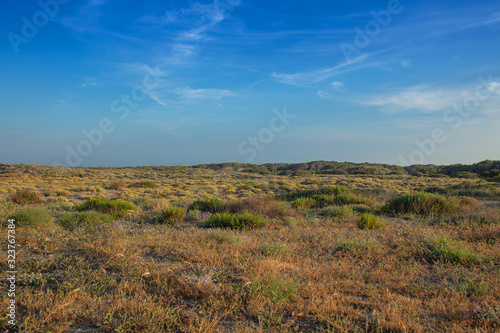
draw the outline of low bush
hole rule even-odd
[[[32,191],[28,190],[20,190],[16,192],[11,196],[11,200],[15,203],[19,205],[41,204],[43,202],[43,198],[38,194]]]
[[[359,219],[357,224],[360,229],[381,229],[383,226],[379,218],[376,216],[372,214],[367,213],[362,215]]]
[[[175,207],[169,207],[162,211],[155,219],[156,222],[162,224],[166,224],[173,225],[183,220],[186,214],[186,210],[185,208]]]
[[[382,212],[393,215],[402,214],[411,214],[433,216],[437,216],[450,215],[460,210],[460,206],[457,202],[440,195],[421,192],[417,194],[405,194],[390,201],[382,208]]]
[[[118,190],[123,190],[125,187],[125,182],[122,180],[118,180],[113,182],[108,186],[109,189]]]
[[[293,207],[298,210],[308,210],[313,208],[316,206],[316,202],[315,199],[308,197],[300,197],[302,198],[298,198],[293,201],[292,206]]]
[[[222,213],[212,214],[207,220],[205,226],[207,227],[218,228],[241,229],[251,229],[260,227],[264,226],[266,222],[264,217],[260,215],[256,215],[251,213],[238,214]]]
[[[284,218],[288,216],[293,216],[297,214],[284,202],[277,201],[273,198],[262,195],[253,195],[249,197],[242,200],[234,201],[226,204],[225,211],[231,213],[243,213],[247,212],[272,218],[280,219]]]
[[[367,197],[365,197],[359,194],[347,193],[343,193],[338,195],[334,197],[334,203],[338,205],[359,204],[370,205],[371,203],[371,199]]]
[[[78,212],[66,214],[61,217],[58,222],[62,227],[68,230],[73,230],[80,227],[89,226],[110,222],[113,218],[110,215],[97,212],[98,211],[84,211],[82,212]]]
[[[52,214],[49,209],[45,207],[37,206],[27,206],[22,208],[21,208],[9,217],[9,219],[14,219],[17,226],[30,226],[34,227],[48,225],[52,223],[53,219]]]
[[[124,201],[120,201],[112,200],[97,197],[88,200],[80,205],[76,206],[76,211],[83,211],[94,210],[106,214],[110,214],[114,218],[122,218],[130,211],[134,211],[135,207],[132,203]]]
[[[337,207],[329,207],[324,209],[321,213],[324,216],[330,218],[336,219],[349,217],[354,215],[354,213],[353,209],[349,206],[339,206],[341,207],[335,206]]]
[[[216,198],[210,198],[212,199],[204,200],[197,200],[192,203],[188,208],[187,210],[189,211],[196,210],[204,212],[216,213],[220,213],[224,211],[225,209],[225,204],[223,200]]]

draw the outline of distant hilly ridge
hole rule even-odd
[[[164,171],[195,168],[194,169],[230,170],[262,174],[274,174],[288,176],[312,176],[316,174],[340,174],[363,175],[379,175],[406,174],[414,176],[446,177],[472,179],[483,179],[489,181],[500,182],[500,161],[485,160],[475,164],[431,165],[413,165],[404,167],[395,165],[370,163],[360,163],[325,161],[316,161],[304,163],[269,163],[258,165],[232,162],[212,164],[202,164],[194,166],[156,166],[130,167],[130,169]],[[75,174],[86,172],[95,172],[101,169],[121,169],[116,167],[85,168],[81,167],[69,168],[34,165],[18,164],[14,165],[6,164],[0,164],[0,175],[25,173],[54,175]]]

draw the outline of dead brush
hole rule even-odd
[[[227,204],[227,211],[231,213],[240,213],[249,212],[255,214],[262,215],[272,219],[282,219],[286,217],[296,217],[297,213],[292,209],[285,204],[287,203],[279,202],[272,198],[257,194],[242,200]]]

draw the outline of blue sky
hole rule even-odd
[[[231,161],[257,163],[326,160],[399,164],[438,164],[469,163],[500,158],[500,6],[497,1],[395,1],[272,1],[219,0],[215,1],[44,0],[7,2],[1,14],[0,81],[1,95],[0,162],[76,166],[188,165]]]

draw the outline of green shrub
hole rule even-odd
[[[307,197],[300,197],[302,198],[298,198],[292,203],[292,207],[296,208],[298,210],[308,210],[315,207],[316,203],[316,202],[313,198]]]
[[[200,216],[202,212],[198,210],[191,210],[187,212],[186,216],[186,220],[192,222],[196,222],[198,221]]]
[[[360,229],[381,229],[383,226],[379,218],[376,216],[372,214],[367,213],[362,215],[359,219],[357,224]]]
[[[76,211],[83,211],[94,210],[104,214],[110,214],[114,218],[122,218],[126,215],[128,211],[132,211],[135,210],[135,206],[130,202],[111,200],[97,197],[88,200],[80,205],[76,206]]]
[[[188,211],[196,210],[204,212],[219,213],[223,212],[225,208],[225,205],[223,200],[216,198],[210,198],[212,199],[204,200],[197,200],[192,203],[188,208]]]
[[[349,217],[355,214],[352,208],[348,206],[341,206],[339,207],[331,207],[324,209],[321,213],[322,215],[326,217],[336,219]]]
[[[334,187],[332,188],[322,188],[320,191],[321,194],[326,194],[336,196],[341,195],[345,195],[351,192],[350,191],[348,188],[342,187]]]
[[[315,207],[318,208],[322,208],[330,205],[334,203],[334,197],[330,195],[324,194],[318,194],[320,195],[315,195],[311,197],[315,202]]]
[[[156,216],[155,220],[157,223],[173,225],[183,220],[186,214],[186,210],[185,208],[175,207],[169,207],[164,210],[157,216]]]
[[[220,213],[216,213],[209,217],[206,223],[207,227],[219,228],[242,229],[249,229],[256,228],[264,226],[266,222],[264,217],[260,215],[251,214],[251,213],[238,214]]]
[[[435,216],[450,215],[456,212],[460,209],[460,205],[455,201],[450,200],[440,195],[421,192],[417,194],[405,194],[388,202],[382,209],[383,212],[389,214],[405,214],[428,215]]]
[[[32,191],[28,190],[19,190],[21,191],[17,191],[11,196],[11,200],[15,203],[19,205],[40,204],[43,202],[43,198],[38,194]]]
[[[59,219],[59,224],[64,228],[68,230],[73,230],[79,227],[95,225],[102,223],[110,222],[113,218],[109,215],[100,213],[96,211],[85,211],[81,212],[77,212],[64,215]]]
[[[14,219],[17,226],[34,226],[32,227],[47,225],[52,223],[53,219],[50,210],[45,207],[39,206],[28,206],[18,209],[14,214],[9,217],[9,219]]]

